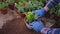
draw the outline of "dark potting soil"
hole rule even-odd
[[[19,18],[20,19],[15,19],[11,21],[9,21],[5,24],[4,25],[2,29],[0,30],[0,34],[41,34],[39,33],[38,33],[32,30],[29,30],[25,25],[23,19]]]
[[[60,17],[53,13],[54,14],[51,14],[47,13],[45,17],[47,18],[54,19],[55,20],[55,24],[50,27],[52,28],[60,28]],[[45,21],[45,20],[44,19],[44,21]],[[53,22],[54,22],[54,21],[53,20]]]
[[[57,21],[56,22],[51,28],[60,28],[60,19]]]

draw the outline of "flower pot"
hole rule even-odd
[[[9,4],[8,7],[9,9],[14,10],[14,4]]]
[[[26,26],[28,29],[32,29],[32,28],[27,22],[25,18],[24,21],[24,22]]]
[[[15,12],[22,18],[25,18],[26,15],[22,13],[19,13],[17,8],[16,10],[15,8]]]
[[[8,10],[7,12],[7,9],[3,9],[2,11],[1,9],[1,13],[4,15],[7,14]]]
[[[18,15],[18,9],[15,9],[15,11]]]
[[[21,18],[25,18],[26,15],[21,13],[19,14]]]

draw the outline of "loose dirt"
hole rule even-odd
[[[41,34],[32,30],[30,30],[26,27],[22,18],[17,18],[19,19],[14,19],[10,21],[7,21],[6,25],[5,23],[2,29],[0,30],[0,34]]]

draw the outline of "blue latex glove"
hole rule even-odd
[[[41,32],[41,29],[45,27],[44,26],[43,22],[39,21],[40,22],[37,21],[35,21],[30,24],[30,25],[32,29],[38,32]]]
[[[45,16],[46,12],[46,10],[44,8],[40,10],[37,10],[34,12],[37,17],[40,18],[44,16]]]

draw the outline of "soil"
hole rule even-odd
[[[30,30],[26,27],[22,18],[17,18],[19,19],[14,19],[10,21],[9,21],[5,24],[4,25],[0,31],[0,34],[40,34],[40,33],[33,31],[35,30]]]

